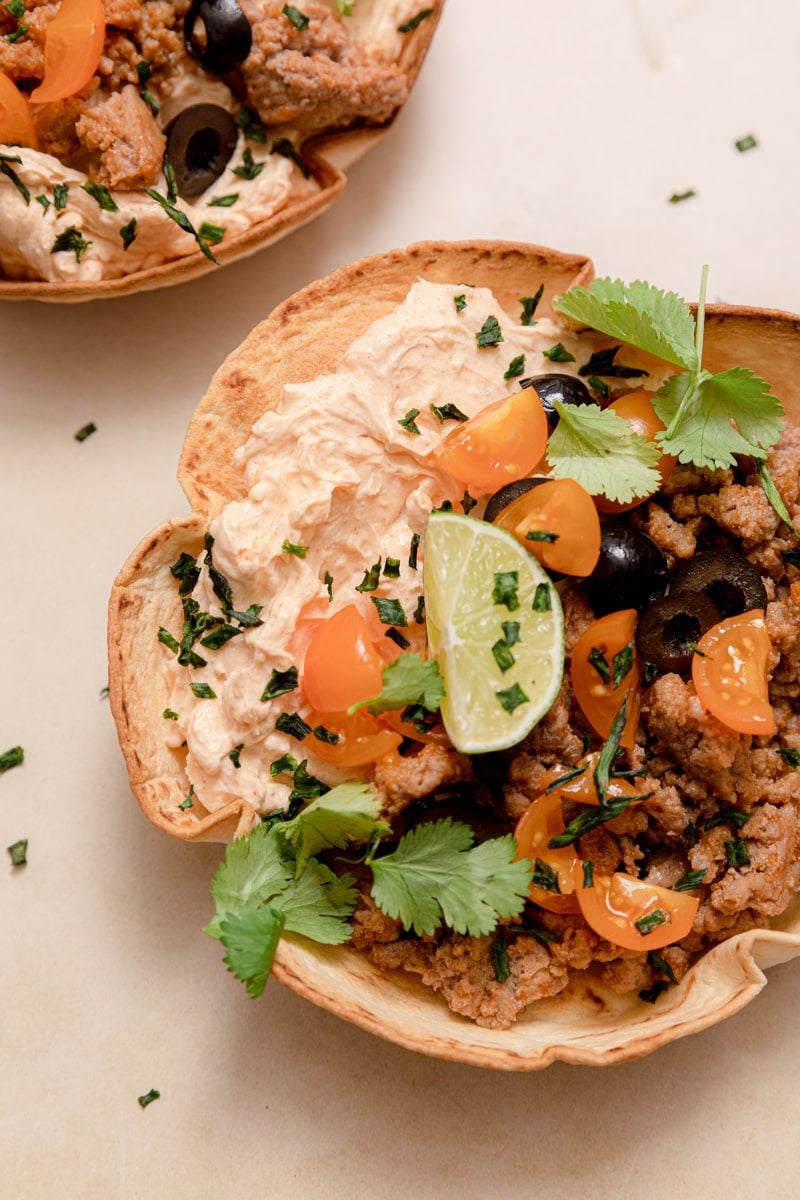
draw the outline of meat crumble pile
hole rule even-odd
[[[800,748],[800,570],[784,556],[798,545],[766,498],[753,463],[734,470],[710,472],[679,465],[656,496],[623,519],[650,536],[664,552],[670,571],[703,549],[731,548],[758,567],[767,593],[766,623],[771,644],[769,693],[777,728],[773,737],[756,737],[731,731],[703,708],[691,682],[674,673],[661,674],[644,686],[641,719],[631,767],[645,772],[639,783],[650,799],[579,838],[577,853],[605,875],[620,870],[653,884],[670,887],[689,870],[707,872],[697,891],[701,901],[691,935],[659,952],[657,965],[647,953],[620,949],[591,930],[581,915],[556,915],[529,902],[523,918],[493,935],[474,939],[445,931],[423,938],[403,933],[400,922],[381,913],[365,893],[355,913],[353,942],[380,968],[410,972],[443,996],[452,1010],[490,1028],[508,1028],[529,1003],[561,993],[592,967],[603,983],[618,994],[640,991],[643,999],[655,999],[670,975],[678,982],[698,956],[722,939],[767,924],[787,908],[800,883],[800,770],[795,763]],[[373,784],[389,820],[402,832],[408,810],[423,800],[435,816],[455,788],[508,831],[544,789],[551,768],[570,769],[585,755],[590,735],[576,703],[567,673],[558,701],[522,745],[500,755],[468,757],[432,744],[410,757],[375,766]],[[796,525],[800,523],[800,428],[791,428],[768,457],[770,471]],[[567,654],[596,617],[579,583],[567,583],[563,592]],[[746,842],[748,865],[731,867],[724,847],[733,835]],[[498,938],[507,954],[508,977],[500,982],[495,969]],[[728,812],[735,809],[735,835]]]

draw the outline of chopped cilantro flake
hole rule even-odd
[[[160,1092],[152,1087],[149,1092],[144,1095],[138,1097],[138,1103],[143,1109],[160,1097]]]
[[[510,688],[496,692],[496,695],[502,707],[510,714],[518,707],[522,704],[528,702],[529,698],[518,683],[514,683]]]
[[[284,671],[273,669],[269,680],[260,698],[261,702],[267,702],[297,689],[299,684],[297,667],[293,666]]]
[[[543,356],[552,362],[563,363],[576,361],[574,356],[565,348],[560,341],[548,349],[543,351]]]
[[[419,435],[421,432],[416,423],[416,417],[420,415],[420,410],[416,408],[412,408],[406,413],[404,417],[398,420],[398,424],[409,433]]]
[[[454,305],[457,313],[463,311],[467,303],[465,294],[460,294],[455,296],[454,297]]]
[[[124,225],[120,229],[120,235],[123,245],[123,249],[127,251],[137,236],[137,220],[134,216]]]
[[[492,598],[494,604],[503,605],[512,612],[519,608],[518,587],[519,577],[517,570],[507,572],[498,572],[494,574],[494,581]]]
[[[356,585],[355,589],[361,593],[375,591],[379,585],[382,562],[380,557],[378,561],[365,571],[364,579],[360,585]]]
[[[297,545],[292,543],[287,540],[284,540],[281,549],[283,553],[292,555],[302,559],[305,558],[308,550],[308,546]]]
[[[470,418],[453,404],[449,402],[441,406],[431,404],[430,407],[432,412],[437,419],[442,424],[448,420],[453,420],[459,422],[465,422]]]
[[[552,607],[550,592],[550,585],[546,583],[539,583],[536,588],[532,607],[533,611],[540,612],[544,612],[551,611]]]
[[[70,226],[58,233],[49,253],[74,252],[79,264],[85,252],[92,243],[83,238],[79,230],[74,226]],[[0,164],[1,168],[5,164]]]
[[[106,187],[89,179],[82,186],[83,190],[94,199],[102,210],[110,212],[118,212],[119,209],[117,204]]]
[[[97,431],[97,427],[94,422],[89,422],[78,430],[74,435],[74,439],[79,442],[83,442],[94,433]]]
[[[398,26],[398,32],[405,34],[416,30],[422,22],[430,16],[434,11],[432,7],[422,9],[415,15],[404,23]]]
[[[541,284],[533,297],[520,297],[520,302],[522,306],[521,324],[524,326],[530,326],[535,323],[533,319],[544,292],[544,284]]]
[[[275,728],[279,731],[287,734],[299,740],[305,739],[311,732],[311,727],[304,722],[298,713],[281,713],[277,719]]]
[[[22,765],[24,761],[24,749],[20,746],[15,746],[0,754],[0,775],[15,767]]]
[[[370,597],[377,610],[379,618],[383,624],[397,626],[406,627],[408,623],[406,616],[401,604],[397,599],[393,599]]]
[[[7,848],[9,854],[11,859],[12,866],[16,868],[26,864],[27,858],[28,838],[19,839],[19,840]]]
[[[485,348],[495,346],[504,340],[501,328],[497,319],[494,315],[490,315],[486,319],[481,328],[476,335],[477,344],[479,348]]]
[[[507,381],[513,378],[520,376],[524,373],[525,359],[525,354],[520,354],[513,358],[505,372],[503,378]]]

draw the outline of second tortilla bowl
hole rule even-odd
[[[191,421],[179,464],[179,480],[192,508],[190,517],[169,521],[146,537],[129,558],[112,589],[109,621],[110,699],[133,790],[148,819],[163,831],[182,840],[228,842],[260,825],[260,817],[246,801],[240,799],[212,812],[199,803],[181,808],[188,786],[181,753],[164,745],[161,714],[170,701],[152,629],[180,623],[180,605],[170,567],[182,553],[199,555],[208,523],[230,502],[246,495],[242,468],[234,457],[263,413],[278,406],[284,387],[335,370],[350,342],[399,305],[417,280],[488,287],[507,312],[541,283],[544,289],[537,316],[553,316],[552,302],[569,287],[590,282],[595,272],[588,258],[524,244],[481,241],[454,243],[429,242],[359,261],[302,290],[279,306],[220,367]],[[378,969],[366,955],[345,946],[322,946],[295,936],[281,939],[272,969],[278,979],[300,995],[367,1030],[407,1048],[453,1061],[506,1070],[533,1071],[557,1061],[601,1066],[640,1057],[676,1039],[711,1026],[742,1009],[766,985],[765,968],[800,955],[800,905],[796,899],[770,926],[739,933],[707,950],[657,1006],[614,993],[591,974],[559,996],[533,1003],[509,1030],[484,1029],[452,1013],[440,998],[406,974]],[[800,359],[800,318],[782,312],[716,305],[707,310],[705,362],[715,371],[743,362],[763,375],[781,397],[791,395]]]

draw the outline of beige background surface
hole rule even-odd
[[[493,236],[526,239],[593,254],[599,269],[694,291],[702,262],[712,263],[712,298],[796,309],[800,11],[791,0],[559,0],[452,0],[409,109],[393,132],[353,173],[348,196],[317,224],[258,257],[178,290],[74,309],[0,307],[0,628],[0,749],[23,743],[26,765],[0,778],[0,846],[30,838],[27,868],[0,867],[0,1197],[238,1200],[254,1197],[529,1197],[568,1198],[795,1197],[799,1186],[796,1115],[800,963],[776,969],[759,1001],[729,1023],[637,1063],[599,1071],[556,1066],[539,1075],[506,1077],[416,1057],[338,1022],[273,984],[257,1004],[222,969],[218,947],[201,934],[218,849],[182,847],[149,828],[130,797],[102,688],[106,597],[114,574],[137,538],[167,515],[186,511],[173,475],[187,419],[222,357],[284,296],[346,260],[425,237]],[[759,149],[739,155],[732,142],[752,131]],[[78,445],[72,432],[92,419],[99,433]],[[135,1099],[152,1086],[163,1096],[143,1112]],[[666,197],[689,186],[699,196],[674,207]]]

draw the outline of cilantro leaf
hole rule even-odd
[[[692,370],[698,370],[699,359],[695,345],[695,322],[688,304],[675,293],[663,291],[643,281],[636,281],[628,285],[619,280],[604,278],[593,281],[589,288],[577,287],[566,292],[554,304],[555,308],[570,318],[673,364]]]
[[[354,877],[349,874],[338,876],[326,866],[312,858],[307,863],[301,875],[276,902],[285,919],[285,931],[302,935],[320,943],[337,945],[348,941],[353,933],[348,919],[352,914],[357,898]]]
[[[212,937],[220,938],[220,921],[225,913],[256,907],[273,898],[285,889],[292,877],[292,868],[283,859],[276,836],[266,824],[261,824],[247,837],[237,839],[227,847],[225,856],[212,881],[211,890],[217,905],[217,916],[204,930]]]
[[[769,384],[746,369],[737,367],[715,375],[702,371],[698,377],[682,373],[670,377],[654,395],[652,401],[655,412],[667,427],[666,431],[657,435],[662,452],[676,457],[683,463],[690,462],[701,468],[719,469],[735,465],[735,455],[746,455],[761,458],[780,438],[783,428],[781,404],[771,392]]]
[[[409,705],[420,705],[431,712],[436,711],[446,693],[441,673],[436,660],[423,660],[418,653],[403,654],[385,666],[382,671],[383,688],[377,697],[354,705],[348,710],[350,714],[365,706],[375,713],[404,708]]]
[[[511,835],[488,841],[473,849],[474,834],[468,825],[446,819],[417,826],[404,835],[393,853],[369,861],[373,874],[372,896],[379,908],[389,916],[400,919],[405,929],[419,934],[433,934],[443,922],[457,932],[479,936],[492,932],[500,918],[516,916],[522,913],[531,879],[532,866],[524,859],[515,862],[516,844]]]
[[[567,405],[554,400],[553,405],[559,416],[559,422],[548,443],[546,457],[556,478],[573,478],[592,495],[604,494],[609,500],[626,503],[639,496],[648,496],[658,489],[660,481],[658,469],[662,451],[645,436],[635,433],[629,423],[609,410],[601,410],[597,405]]]
[[[352,842],[368,843],[376,836],[382,836],[391,832],[391,826],[380,817],[380,808],[378,800],[366,784],[352,782],[337,786],[307,805],[299,814],[283,826],[284,834],[297,851],[297,872],[301,872],[310,857],[315,856],[323,849],[344,848]]]
[[[220,939],[227,950],[224,961],[229,971],[239,980],[244,982],[248,993],[253,998],[259,998],[264,991],[284,925],[283,914],[270,907],[263,907],[259,909],[227,914],[221,924]]]

